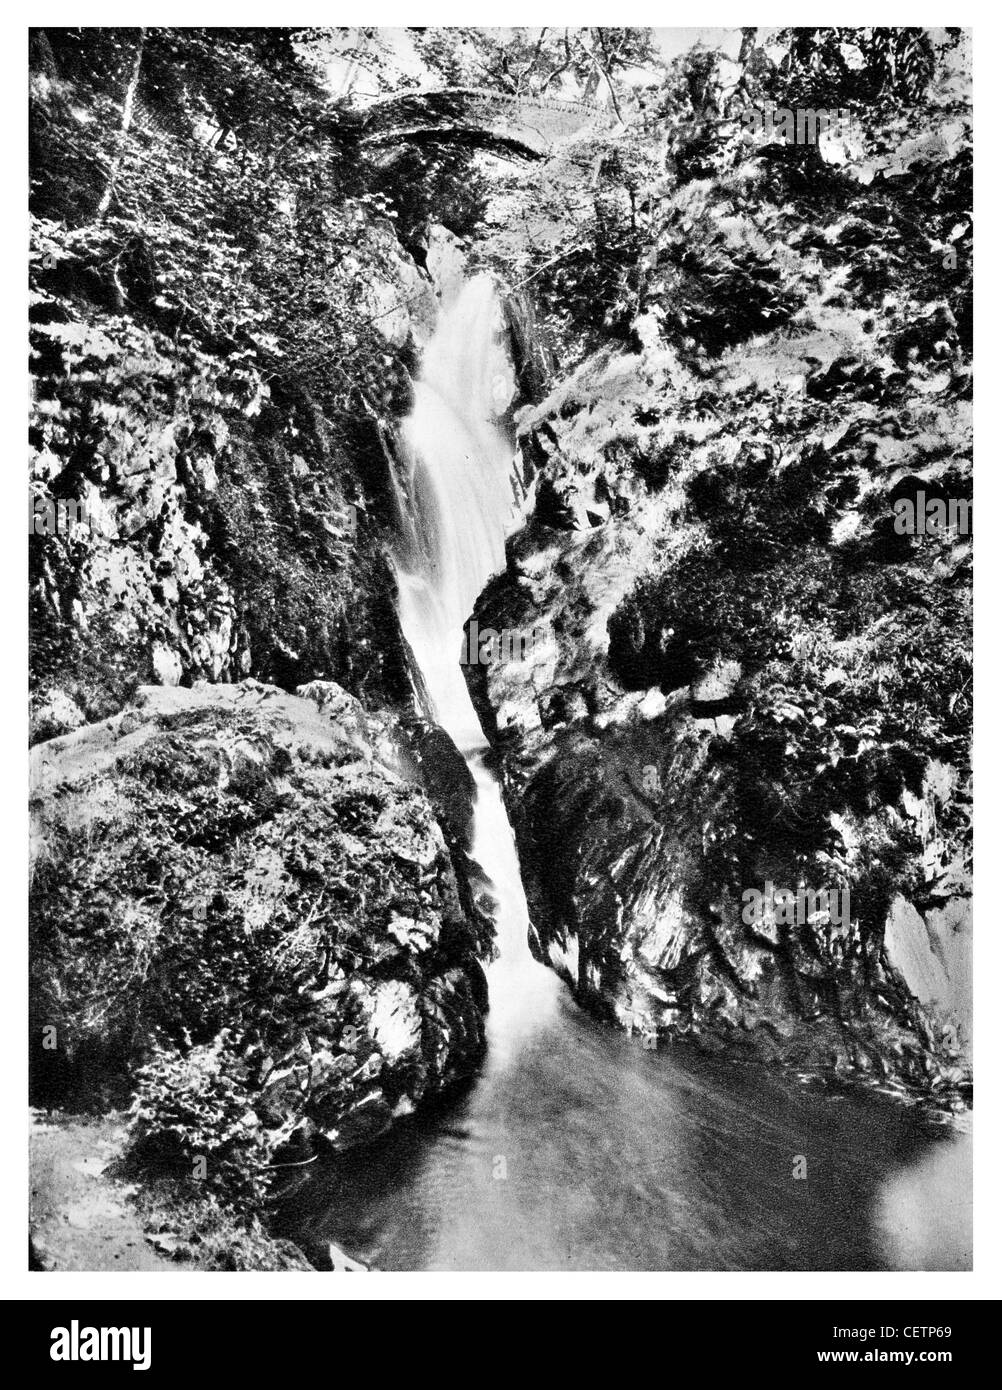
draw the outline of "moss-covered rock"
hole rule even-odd
[[[495,732],[541,953],[599,1011],[736,1054],[893,1080],[955,1102],[970,1082],[970,833],[971,545],[968,525],[903,533],[894,507],[921,498],[952,498],[966,518],[971,489],[969,360],[939,286],[884,257],[888,294],[878,307],[855,273],[852,248],[832,252],[866,193],[835,179],[812,209],[813,233],[776,252],[784,283],[796,284],[802,308],[786,326],[733,346],[712,304],[703,327],[715,344],[712,361],[675,342],[655,313],[639,324],[636,351],[595,351],[517,422],[524,450],[540,473],[535,516],[509,547],[507,571],[482,595],[475,616],[481,628],[530,627],[540,635],[524,658],[467,670],[485,725]],[[744,894],[771,886],[850,892],[845,924],[825,913],[747,921]],[[734,194],[723,178],[674,190],[672,207],[703,209]],[[779,213],[767,196],[752,214],[766,227]],[[692,226],[692,260],[704,254],[698,225]],[[919,196],[909,175],[896,196]]]
[[[189,1170],[194,1155],[204,1155],[221,1187],[259,1186],[264,1165],[284,1145],[306,1146],[319,1136],[337,1148],[362,1143],[475,1069],[483,1053],[485,992],[479,957],[490,951],[484,928],[465,916],[451,856],[432,808],[417,784],[414,761],[394,723],[372,716],[336,685],[315,683],[296,697],[252,680],[234,685],[142,689],[135,704],[108,720],[36,746],[33,754],[32,1029],[33,1088],[38,1103],[90,1104],[135,1094],[135,1143],[143,1154]]]

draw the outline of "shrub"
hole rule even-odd
[[[228,1029],[222,1029],[211,1043],[183,1049],[168,1046],[155,1048],[150,1061],[138,1071],[136,1094],[132,1109],[131,1143],[133,1156],[144,1165],[179,1175],[186,1168],[194,1180],[198,1179],[198,1159],[204,1159],[203,1181],[226,1201],[236,1204],[248,1199],[258,1203],[265,1194],[267,1166],[277,1146],[289,1136],[286,1128],[264,1131],[252,1106],[248,1064],[235,1051]]]

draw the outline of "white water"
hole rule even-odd
[[[560,986],[555,976],[535,963],[527,945],[528,915],[515,844],[498,785],[484,764],[488,744],[474,709],[460,664],[463,627],[487,581],[504,567],[506,537],[520,524],[521,510],[513,446],[495,423],[511,402],[516,387],[503,340],[503,320],[492,280],[483,274],[465,283],[444,312],[425,354],[414,407],[402,430],[411,466],[409,527],[395,561],[401,626],[422,677],[428,715],[446,729],[466,759],[477,786],[472,854],[494,885],[498,904],[496,922],[499,956],[488,972],[491,1004],[489,1034],[493,1059],[502,1060],[516,1040],[545,1022],[555,1008]]]
[[[397,567],[400,620],[423,681],[422,698],[465,755],[477,785],[473,853],[495,885],[499,957],[490,970],[487,1062],[468,1090],[443,1111],[421,1114],[380,1142],[315,1173],[302,1217],[304,1237],[336,1243],[376,1269],[569,1269],[612,1270],[968,1268],[970,1264],[970,1163],[960,1143],[927,1131],[917,1117],[880,1098],[803,1091],[789,1078],[670,1048],[651,1052],[580,1011],[552,971],[534,961],[527,946],[528,915],[513,835],[497,785],[483,763],[487,746],[460,668],[463,627],[484,585],[504,565],[504,539],[519,519],[513,451],[496,424],[515,388],[502,342],[499,307],[490,280],[478,277],[446,306],[426,355],[412,415],[404,426],[413,470]],[[808,1182],[791,1180],[792,1156],[808,1156]]]

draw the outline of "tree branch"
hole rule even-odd
[[[609,71],[611,64],[602,27],[596,27],[596,31],[606,62],[602,62],[592,47],[592,55],[608,86],[614,109],[617,117],[621,124],[625,124]]]
[[[117,149],[112,161],[109,177],[97,209],[96,220],[101,221],[108,210],[123,157],[125,140],[131,125],[145,43],[146,28],[140,28],[131,74],[126,89],[117,141]]]

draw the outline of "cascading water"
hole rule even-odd
[[[399,617],[438,721],[448,729],[464,754],[484,746],[484,738],[467,692],[458,658],[463,625],[486,581],[504,565],[504,541],[518,520],[513,451],[494,422],[512,400],[514,384],[510,365],[499,341],[499,304],[490,278],[482,276],[468,282],[441,316],[438,328],[426,351],[412,411],[402,430],[410,461],[409,512],[395,564],[399,586]]]
[[[534,963],[527,946],[528,915],[513,836],[498,787],[483,761],[488,745],[473,706],[459,660],[463,627],[487,581],[504,567],[506,538],[520,521],[521,490],[516,473],[513,447],[495,423],[510,404],[516,389],[511,364],[503,343],[501,308],[492,280],[484,274],[465,283],[443,314],[425,354],[412,412],[402,428],[410,469],[410,510],[403,519],[402,540],[394,561],[399,593],[398,610],[402,629],[419,672],[428,714],[447,730],[466,759],[477,786],[472,853],[496,888],[499,957],[489,972],[491,1007],[489,1034],[495,1053],[505,1048],[517,1032],[543,1023],[559,992],[557,979]]]
[[[328,1170],[316,1170],[300,1235],[334,1242],[379,1269],[605,1270],[965,1268],[970,1257],[965,1234],[970,1217],[955,1176],[967,1139],[938,1143],[918,1117],[879,1097],[804,1090],[790,1078],[668,1048],[652,1052],[579,1011],[555,975],[532,958],[527,945],[527,910],[514,841],[497,785],[484,766],[485,741],[460,668],[463,626],[487,580],[504,565],[504,538],[520,519],[513,451],[497,424],[515,389],[502,338],[498,299],[490,279],[480,276],[461,287],[444,309],[428,348],[404,434],[412,470],[396,563],[399,615],[417,667],[421,697],[466,757],[477,785],[473,853],[496,888],[499,958],[489,969],[488,1056],[480,1077],[448,1110],[415,1116],[376,1145],[344,1155]],[[807,1156],[808,1182],[792,1180],[794,1155]]]

